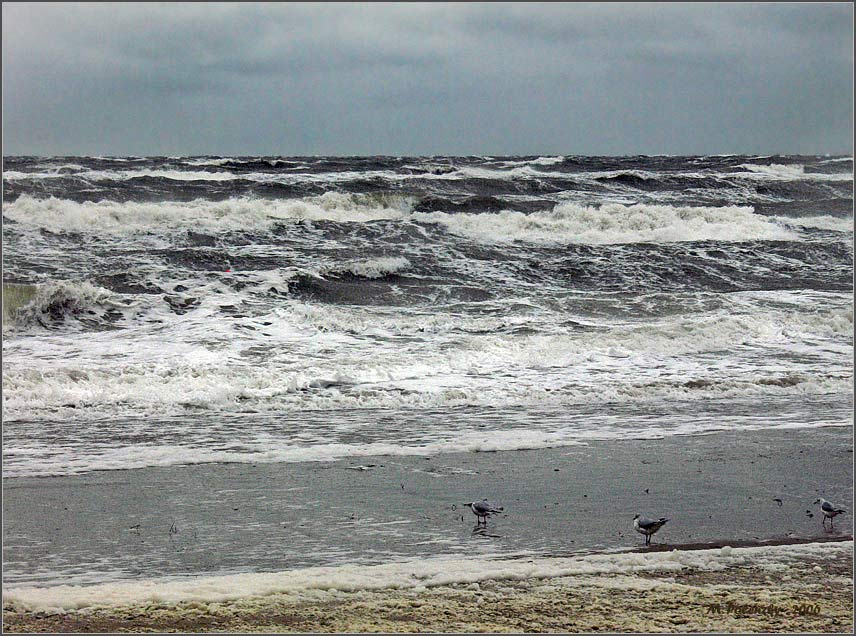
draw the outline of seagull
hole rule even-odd
[[[636,531],[646,536],[645,545],[651,544],[650,543],[651,536],[657,532],[669,519],[661,517],[657,520],[650,519],[637,514],[634,518],[633,526]]]
[[[825,524],[826,519],[828,518],[832,527],[834,523],[833,520],[836,515],[846,512],[844,509],[836,507],[830,502],[822,498],[818,498],[814,503],[817,504],[821,504],[821,510],[823,514],[822,524]]]
[[[495,507],[488,503],[488,499],[485,499],[480,502],[471,502],[463,504],[470,507],[473,512],[477,517],[477,525],[483,519],[486,526],[488,516],[502,512],[505,508],[501,507]]]

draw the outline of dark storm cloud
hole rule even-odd
[[[852,144],[853,12],[851,4],[378,4],[27,4],[3,4],[3,67],[4,153],[217,154],[450,154],[574,153],[587,154],[773,152],[850,153]]]

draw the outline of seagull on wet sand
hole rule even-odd
[[[645,543],[646,545],[650,544],[651,536],[657,532],[669,519],[662,517],[656,520],[640,516],[638,513],[634,518],[633,526],[635,530],[646,537]]]
[[[828,518],[832,527],[834,523],[833,520],[838,514],[845,513],[846,510],[838,507],[823,498],[819,498],[813,503],[821,505],[821,510],[823,514],[822,524],[825,524],[826,519]]]
[[[480,502],[471,502],[463,504],[470,507],[473,512],[477,517],[477,523],[481,523],[483,518],[485,525],[487,524],[487,517],[493,514],[501,513],[504,509],[503,507],[496,507],[488,503],[488,499],[485,499]]]

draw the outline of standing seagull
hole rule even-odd
[[[477,517],[477,524],[481,523],[481,520],[484,519],[485,526],[487,523],[487,517],[493,514],[497,514],[503,511],[504,507],[495,507],[489,504],[487,499],[485,499],[480,502],[470,502],[462,505],[469,506],[473,512]]]
[[[821,504],[821,510],[823,514],[822,524],[824,525],[827,518],[830,520],[831,527],[834,527],[833,518],[839,514],[846,512],[844,509],[836,507],[830,502],[822,498],[818,498],[814,503],[817,504]]]
[[[633,528],[641,534],[645,535],[646,539],[645,543],[646,545],[650,544],[651,536],[657,532],[669,519],[660,517],[658,520],[649,519],[638,514],[634,518]]]

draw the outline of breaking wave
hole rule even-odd
[[[550,211],[525,214],[519,212],[505,211],[495,214],[473,214],[417,213],[412,216],[421,221],[439,223],[447,227],[449,231],[473,239],[493,243],[520,241],[544,244],[569,243],[602,244],[695,241],[713,240],[738,242],[756,240],[795,240],[798,236],[794,232],[767,218],[754,214],[751,207],[677,207],[673,206],[605,204],[598,207],[581,205],[574,203],[562,203]]]
[[[748,171],[744,173],[736,173],[737,175],[749,178],[753,178],[790,181],[795,180],[840,181],[853,181],[853,173],[828,174],[824,173],[806,173],[803,164],[771,164],[767,165],[751,164],[741,164],[738,167]]]
[[[403,218],[410,209],[410,199],[401,196],[365,195],[330,192],[320,196],[289,200],[278,200],[239,198],[222,201],[195,200],[187,203],[167,202],[78,202],[56,198],[40,199],[24,195],[4,207],[4,216],[18,223],[40,227],[53,231],[71,231],[85,233],[125,234],[163,229],[189,228],[208,231],[268,230],[278,223],[305,221],[365,222]]]
[[[24,292],[9,291],[13,299],[8,309],[4,305],[4,326],[4,330],[39,325],[50,328],[63,324],[68,319],[73,318],[80,319],[83,324],[103,326],[124,316],[127,309],[135,303],[103,288],[95,286],[87,282],[53,281],[42,284],[22,286],[4,286],[4,293],[16,287]]]
[[[155,365],[137,353],[124,365],[116,361],[106,370],[92,366],[82,375],[75,364],[59,361],[36,372],[26,367],[4,369],[6,417],[25,418],[128,415],[179,415],[201,409],[211,412],[276,412],[333,409],[419,408],[474,406],[507,407],[625,402],[698,397],[712,398],[764,395],[817,394],[852,390],[852,371],[836,365],[821,374],[810,366],[792,365],[789,371],[751,366],[753,351],[776,351],[797,356],[809,347],[824,346],[833,356],[852,356],[853,306],[822,313],[773,311],[748,315],[715,315],[694,319],[670,319],[637,327],[557,335],[537,334],[510,339],[504,332],[477,333],[482,318],[444,320],[458,323],[456,332],[432,333],[410,321],[392,322],[350,320],[338,309],[331,314],[298,302],[291,311],[281,310],[262,319],[241,323],[251,334],[262,330],[266,335],[230,352],[179,342],[171,343],[172,356],[165,357],[157,332],[135,343],[135,348],[159,359]],[[37,295],[27,314],[39,318],[85,312],[91,307],[121,307],[107,291],[87,285],[55,284]],[[372,341],[419,336],[441,339],[425,351],[418,341],[408,347],[372,347]],[[730,351],[731,366],[746,358],[744,371],[704,366],[700,361],[720,351]],[[317,359],[313,351],[335,346],[336,357]],[[222,332],[217,339],[225,342],[231,332]],[[216,325],[204,327],[215,338]],[[293,352],[285,359],[280,358],[279,350]]]
[[[593,244],[699,241],[797,240],[799,235],[775,219],[755,214],[752,208],[739,206],[703,207],[612,203],[593,207],[576,203],[559,203],[549,210],[529,213],[507,210],[494,213],[476,212],[412,212],[416,199],[393,193],[355,194],[329,192],[321,196],[287,200],[272,200],[243,198],[214,201],[195,200],[187,203],[99,202],[77,202],[53,198],[37,199],[25,194],[5,207],[4,215],[14,222],[55,231],[117,234],[186,228],[211,232],[248,230],[266,231],[281,223],[328,221],[343,223],[365,223],[382,220],[439,224],[453,234],[488,243],[526,242],[542,244],[572,243]]]

